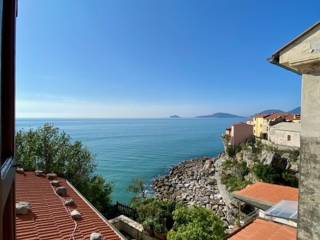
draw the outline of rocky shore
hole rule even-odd
[[[157,179],[153,183],[153,187],[156,197],[163,200],[172,200],[186,203],[188,205],[194,205],[208,208],[213,210],[224,222],[229,229],[232,229],[237,219],[237,208],[231,204],[224,200],[223,193],[220,193],[217,182],[218,164],[214,164],[220,159],[215,159],[207,157],[203,157],[186,161],[171,169],[168,175]]]

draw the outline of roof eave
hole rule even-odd
[[[285,69],[295,73],[301,75],[301,73],[294,69],[281,64],[280,63],[279,61],[280,57],[280,53],[289,46],[294,43],[299,39],[310,32],[311,31],[318,27],[320,27],[320,22],[318,22],[316,23],[301,34],[299,35],[283,47],[281,48],[277,51],[269,58],[267,60],[271,63],[275,65],[279,66]]]
[[[274,54],[269,58],[266,60],[270,63],[283,68],[292,72],[296,74],[301,75],[302,73],[292,68],[290,68],[282,64],[280,64],[279,60],[280,56],[280,52],[278,52]]]

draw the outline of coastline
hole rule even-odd
[[[158,178],[154,180],[152,185],[155,197],[162,200],[170,200],[184,203],[189,206],[196,206],[205,207],[214,211],[223,221],[226,226],[231,230],[236,223],[237,217],[237,208],[233,205],[231,201],[223,190],[221,190],[219,175],[220,162],[224,154],[220,154],[216,157],[200,157],[184,161],[172,168],[167,175]]]

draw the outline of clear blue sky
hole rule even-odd
[[[286,43],[319,20],[320,1],[315,1],[271,0],[260,1],[254,0],[219,0],[57,0],[19,0],[19,12],[17,27],[17,117],[166,117],[172,114],[177,114],[188,117],[201,114],[207,114],[220,111],[246,115],[270,108],[290,109],[300,105],[300,92],[301,82],[299,76],[268,63],[266,59]]]

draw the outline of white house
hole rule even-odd
[[[282,122],[270,127],[268,135],[269,141],[275,144],[284,146],[295,147],[300,148],[300,140],[301,124],[297,122]]]

